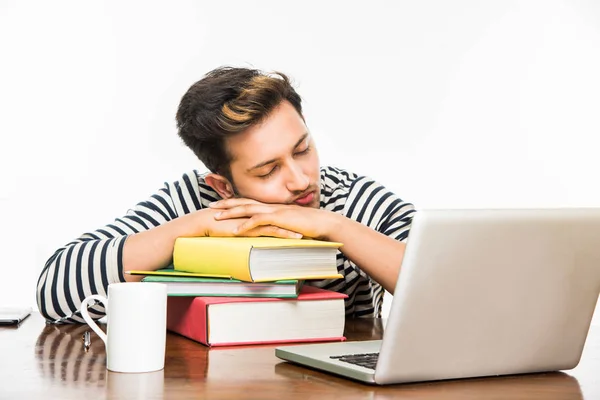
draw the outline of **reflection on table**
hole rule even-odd
[[[19,328],[0,328],[0,349],[3,355],[0,372],[13,382],[0,388],[0,399],[11,398],[43,399],[52,398],[83,400],[123,398],[130,399],[196,398],[257,399],[386,399],[404,397],[415,399],[481,399],[593,399],[600,398],[600,341],[598,335],[592,336],[588,341],[582,362],[574,371],[489,378],[483,378],[380,387],[367,385],[281,361],[274,356],[274,346],[248,346],[211,349],[175,334],[168,334],[165,370],[146,374],[127,374],[106,372],[106,354],[103,342],[94,333],[89,351],[84,351],[82,337],[88,327],[81,325],[46,325],[38,314],[28,318]],[[383,330],[381,320],[348,320],[345,333],[349,340],[381,338]]]

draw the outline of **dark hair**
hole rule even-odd
[[[226,137],[243,131],[263,121],[282,101],[287,100],[292,104],[302,118],[301,98],[296,92],[285,74],[277,72],[270,74],[255,69],[226,67],[220,67],[206,74],[202,79],[191,86],[182,98],[177,111],[176,118],[179,136],[210,171],[232,179],[230,168],[231,156],[227,151],[225,143]]]

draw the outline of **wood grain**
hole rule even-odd
[[[274,346],[253,346],[210,349],[180,336],[168,333],[165,370],[147,374],[120,374],[105,370],[106,356],[103,342],[93,334],[91,348],[86,352],[83,347],[82,336],[88,328],[82,325],[47,325],[36,312],[18,327],[0,327],[1,374],[0,399],[24,398],[29,399],[176,399],[198,398],[219,399],[390,399],[394,398],[425,399],[600,399],[600,327],[592,327],[581,362],[574,370],[565,372],[386,386],[370,386],[283,362],[274,356]],[[345,333],[349,340],[381,338],[383,328],[380,320],[366,319],[348,319]]]

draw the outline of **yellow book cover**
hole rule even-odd
[[[341,277],[337,270],[336,255],[341,243],[306,239],[289,239],[265,237],[252,238],[248,237],[181,237],[176,239],[173,255],[173,265],[175,270],[207,276],[227,277],[249,282],[260,282],[290,279],[328,279]]]

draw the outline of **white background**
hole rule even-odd
[[[169,2],[0,1],[0,305],[35,305],[35,283],[45,261],[59,246],[126,213],[127,209],[190,169],[203,167],[176,137],[174,115],[180,98],[190,85],[215,66],[236,65],[283,71],[292,77],[305,103],[305,116],[317,142],[323,164],[334,165],[374,177],[420,208],[481,207],[600,206],[598,136],[600,128],[600,2],[592,0],[404,1],[390,2],[169,1]]]

